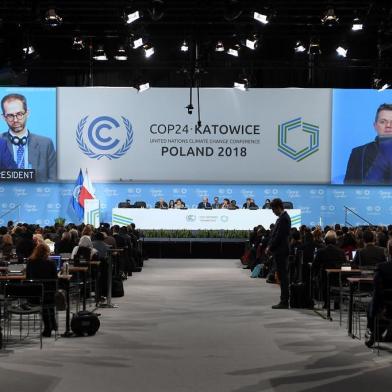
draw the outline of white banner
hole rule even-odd
[[[210,210],[198,209],[170,209],[166,210],[162,209],[140,209],[114,208],[112,211],[112,225],[128,225],[135,222],[136,227],[141,229],[150,230],[156,229],[173,230],[180,230],[184,229],[191,230],[251,230],[256,226],[263,225],[267,230],[271,223],[275,223],[277,218],[271,210],[264,209],[255,210],[239,209],[235,210],[219,209]],[[291,218],[293,227],[300,227],[301,223],[301,211],[297,209],[287,210]]]
[[[325,89],[255,89],[245,92],[232,89],[200,89],[201,124],[197,124],[197,109],[189,115],[185,108],[189,102],[189,89],[152,89],[140,94],[131,88],[58,88],[58,179],[63,180],[74,180],[81,166],[88,168],[90,176],[95,181],[167,181],[279,183],[328,183],[330,178],[331,90]]]

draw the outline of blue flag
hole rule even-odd
[[[79,196],[84,180],[81,168],[77,179],[78,180],[76,180],[72,195],[72,199],[71,203],[74,210],[80,221],[83,217],[84,213],[84,208],[79,202]]]

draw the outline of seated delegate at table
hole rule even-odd
[[[155,204],[155,208],[168,208],[168,204],[165,202],[163,198],[160,198]]]
[[[249,197],[245,200],[247,201],[244,203],[242,208],[247,209],[257,209],[258,207],[255,203],[253,199]]]
[[[272,208],[270,206],[270,199],[266,199],[264,205],[263,204],[262,209],[268,209]]]
[[[57,272],[55,263],[48,258],[50,254],[50,249],[45,243],[41,242],[34,248],[33,252],[28,260],[26,267],[26,279],[41,280],[57,279]],[[44,325],[44,329],[42,333],[42,337],[50,337],[52,330],[57,330],[57,326],[55,316],[54,292],[45,292],[45,281],[44,284],[44,307],[42,316]]]
[[[365,230],[363,234],[364,248],[357,250],[357,251],[353,260],[353,265],[357,267],[361,267],[366,266],[374,267],[378,264],[387,261],[386,252],[386,248],[375,245],[376,239],[374,232],[370,230]]]
[[[224,209],[229,209],[231,204],[229,199],[225,198],[224,197],[223,202],[221,208]]]
[[[211,205],[208,200],[208,197],[203,197],[203,198],[202,202],[199,203],[197,208],[200,209],[212,208],[211,207]]]
[[[219,203],[219,199],[216,195],[213,200],[214,200],[211,206],[212,206],[213,209],[217,209],[221,208],[221,204]]]

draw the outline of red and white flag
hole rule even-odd
[[[89,178],[87,169],[86,168],[85,174],[83,178],[83,184],[80,190],[79,197],[79,203],[84,209],[84,204],[85,200],[90,199],[95,199],[95,191]]]

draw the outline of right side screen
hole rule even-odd
[[[380,92],[376,90],[364,89],[348,90],[334,89],[332,104],[332,145],[331,184],[364,184],[379,185],[392,184],[392,91],[388,90]]]

